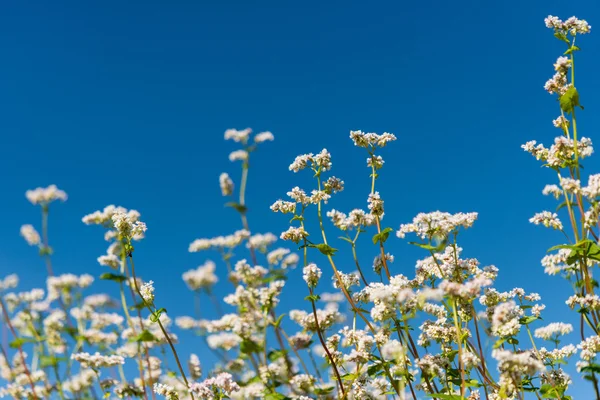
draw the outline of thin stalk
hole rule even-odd
[[[183,379],[187,387],[189,388],[189,383],[178,356],[177,352],[171,339],[167,333],[162,323],[158,317],[156,322],[157,322],[161,330],[171,349]],[[144,303],[147,309],[154,315],[154,311],[152,308],[144,299],[141,293],[137,282],[137,278],[135,272],[135,265],[133,260],[133,256],[130,252],[129,256],[129,260],[131,265],[132,276],[136,291]],[[194,394],[190,391],[189,393],[192,400],[194,400]]]

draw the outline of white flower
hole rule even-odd
[[[21,226],[20,231],[21,236],[25,239],[28,244],[32,246],[40,245],[41,241],[40,235],[39,234],[32,225],[28,224]]]
[[[237,150],[232,152],[231,152],[229,156],[229,160],[233,162],[239,160],[243,161],[247,161],[249,156],[247,151],[243,150]]]
[[[274,137],[272,133],[268,131],[266,131],[264,132],[258,133],[254,138],[255,143],[261,143],[267,141],[273,141],[274,139]]]
[[[92,355],[86,352],[79,353],[71,354],[71,359],[72,359],[81,363],[83,367],[88,367],[96,369],[101,368],[106,368],[111,367],[125,363],[124,358],[120,356],[114,355],[103,355],[97,352]]]
[[[402,224],[397,232],[397,237],[404,238],[406,233],[413,232],[422,238],[445,237],[450,233],[454,231],[459,227],[468,228],[472,226],[478,215],[477,213],[461,213],[453,214],[438,211],[430,213],[420,213],[414,218],[412,223],[408,224]]]
[[[68,197],[64,191],[58,189],[56,185],[51,185],[46,188],[39,187],[33,190],[28,190],[26,193],[26,198],[33,204],[47,205],[53,201],[57,200],[66,201]]]
[[[131,239],[136,238],[143,237],[145,232],[147,229],[145,223],[139,221],[130,214],[120,211],[118,211],[112,215],[112,219],[115,229],[125,238]]]
[[[154,383],[153,390],[156,394],[164,396],[168,400],[178,400],[179,396],[177,392],[174,388],[173,386],[165,385],[167,384],[158,383]]]
[[[563,226],[561,222],[556,213],[552,213],[548,211],[544,211],[536,214],[528,221],[536,225],[543,225],[543,226],[559,230],[563,230]]]
[[[233,181],[227,173],[222,173],[219,178],[219,180],[221,191],[223,196],[229,196],[233,193],[234,187],[234,185]]]
[[[142,297],[145,302],[149,304],[152,304],[154,300],[154,289],[153,283],[155,283],[151,280],[142,285],[142,286],[139,290]]]
[[[230,129],[226,130],[224,136],[225,140],[230,140],[230,139],[236,142],[246,143],[250,134],[253,130],[251,128],[247,128],[242,130]]]
[[[566,323],[559,322],[555,323],[551,323],[545,327],[537,328],[534,333],[534,336],[545,340],[549,340],[557,337],[561,335],[567,335],[573,331],[573,325]]]
[[[190,289],[195,291],[196,290],[204,288],[209,288],[217,282],[218,278],[214,272],[216,268],[216,264],[212,261],[208,261],[203,265],[199,266],[196,270],[190,270],[183,274],[183,279]]]
[[[310,288],[315,288],[323,272],[313,263],[306,265],[303,269],[303,278]]]

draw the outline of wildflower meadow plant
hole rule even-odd
[[[466,257],[461,242],[463,231],[476,227],[477,212],[453,213],[438,211],[417,214],[411,221],[387,221],[385,197],[376,184],[387,176],[382,154],[400,140],[395,134],[349,131],[357,157],[366,157],[365,192],[352,210],[330,209],[329,201],[344,190],[344,181],[335,175],[336,161],[326,149],[297,156],[289,165],[291,180],[302,173],[313,178],[307,187],[292,186],[277,199],[269,199],[263,205],[289,222],[289,227],[277,234],[254,231],[246,202],[251,161],[275,136],[270,132],[228,129],[223,137],[239,147],[228,155],[240,174],[224,172],[215,181],[215,192],[226,198],[226,205],[239,215],[239,223],[229,234],[195,239],[189,245],[189,252],[216,255],[228,274],[221,274],[216,260],[207,260],[181,275],[194,300],[191,309],[167,310],[161,306],[161,295],[143,267],[134,260],[136,245],[149,230],[138,211],[111,205],[82,217],[83,224],[101,226],[108,249],[96,260],[107,271],[99,275],[55,274],[48,234],[49,209],[67,200],[67,194],[53,185],[28,191],[25,198],[41,210],[41,234],[32,223],[21,226],[20,234],[30,246],[37,247],[47,270],[47,287],[20,291],[16,274],[0,278],[0,313],[11,339],[0,346],[0,396],[21,399],[165,398],[170,399],[389,399],[490,400],[531,398],[569,400],[572,385],[587,385],[587,398],[599,399],[600,299],[592,270],[600,263],[600,173],[584,177],[580,161],[593,155],[592,141],[577,130],[577,115],[582,108],[575,80],[575,57],[580,50],[578,37],[590,33],[591,26],[583,19],[548,17],[544,23],[566,47],[554,65],[554,73],[543,88],[558,99],[557,117],[552,123],[558,134],[549,148],[532,140],[521,147],[544,165],[556,180],[545,187],[542,194],[554,197],[559,204],[555,211],[541,210],[529,222],[557,231],[557,242],[540,261],[545,273],[565,280],[563,298],[580,322],[577,327],[558,319],[542,302],[541,296],[518,286],[504,292],[494,286],[500,269]],[[390,242],[407,239],[423,253],[412,271],[396,271]],[[183,359],[177,331],[192,334],[204,345],[196,350],[191,342]],[[117,298],[91,291],[96,279],[113,282]],[[291,269],[300,268],[303,278],[294,284],[305,292],[285,291]],[[226,280],[231,290],[223,299],[216,298],[214,285]],[[206,320],[202,300],[209,300],[219,317]],[[282,309],[283,295],[292,298],[297,308]],[[354,263],[350,266],[338,262],[340,253],[347,253]],[[564,342],[575,331],[577,342]],[[334,292],[323,291],[331,282]],[[365,265],[366,253],[374,260]]]

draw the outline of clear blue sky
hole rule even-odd
[[[0,7],[0,93],[0,175],[2,179],[0,239],[0,273],[17,273],[30,281],[23,286],[40,285],[46,275],[43,263],[18,235],[21,223],[39,224],[39,213],[24,199],[25,190],[54,183],[69,193],[69,202],[52,207],[50,238],[55,253],[55,271],[99,274],[105,271],[95,261],[105,250],[101,229],[83,226],[81,216],[112,203],[138,209],[149,228],[146,240],[135,251],[143,276],[156,281],[158,299],[174,316],[186,313],[187,295],[180,274],[204,261],[206,254],[189,254],[186,247],[194,238],[226,234],[240,226],[236,212],[223,208],[218,186],[218,173],[228,171],[237,177],[239,164],[233,165],[226,158],[234,146],[222,140],[226,128],[272,130],[277,140],[262,147],[253,160],[249,186],[250,223],[255,231],[282,231],[288,219],[271,213],[268,206],[293,186],[308,181],[286,170],[297,154],[328,148],[333,156],[334,174],[345,180],[348,189],[330,204],[339,210],[364,206],[369,183],[364,154],[347,139],[350,129],[395,133],[400,139],[383,152],[386,164],[378,187],[386,201],[385,225],[396,228],[421,211],[479,211],[481,220],[461,239],[466,255],[500,267],[499,289],[519,286],[541,293],[547,305],[564,313],[567,289],[559,278],[546,277],[539,263],[547,248],[562,241],[559,235],[527,223],[533,212],[555,208],[554,201],[541,195],[542,187],[556,178],[519,148],[530,138],[549,143],[556,133],[550,122],[559,112],[554,98],[544,93],[543,84],[553,73],[552,64],[565,48],[542,23],[547,14],[588,19],[593,33],[581,39],[577,63],[578,85],[585,110],[578,115],[582,133],[600,144],[600,117],[600,32],[600,7],[596,1],[520,1],[516,2],[442,1],[397,2],[179,1],[29,2],[5,0]],[[388,242],[396,258],[394,272],[411,274],[416,258],[423,255],[395,237]],[[288,284],[301,290],[289,293],[285,304],[297,303],[305,294],[298,270]],[[600,171],[598,155],[585,163],[587,172]],[[229,290],[223,274],[219,294]]]

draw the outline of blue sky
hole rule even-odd
[[[556,133],[550,121],[559,113],[555,99],[544,92],[543,84],[553,73],[552,63],[565,49],[542,24],[548,13],[564,18],[575,15],[592,23],[592,33],[578,41],[583,51],[577,55],[577,81],[585,111],[578,114],[581,132],[595,140],[600,127],[599,90],[600,37],[593,30],[600,21],[600,5],[594,1],[546,1],[516,2],[356,2],[206,1],[4,2],[0,7],[0,44],[4,60],[0,65],[0,168],[2,172],[0,273],[18,272],[27,281],[24,286],[40,285],[46,277],[42,262],[17,234],[22,223],[40,224],[38,212],[24,198],[25,190],[54,183],[69,193],[69,202],[52,207],[50,235],[57,272],[91,273],[97,276],[104,271],[95,261],[105,250],[101,230],[82,225],[81,216],[112,203],[138,209],[149,226],[147,238],[135,251],[143,275],[156,281],[158,297],[174,315],[184,314],[192,297],[182,293],[181,273],[202,263],[208,255],[186,252],[192,239],[229,233],[240,226],[236,213],[223,207],[217,176],[224,170],[237,177],[239,165],[231,165],[226,156],[236,147],[223,141],[224,129],[252,127],[255,131],[272,130],[277,140],[262,147],[252,161],[248,197],[250,225],[258,232],[284,230],[288,219],[271,213],[268,206],[293,186],[310,182],[286,169],[297,154],[329,148],[334,162],[333,173],[346,181],[347,190],[330,203],[339,210],[365,206],[369,185],[364,154],[348,140],[349,130],[393,132],[399,139],[382,153],[386,162],[378,187],[386,202],[385,225],[396,228],[421,211],[479,211],[481,219],[460,240],[466,255],[500,267],[499,289],[521,286],[541,293],[547,306],[564,314],[567,289],[560,279],[545,276],[539,262],[548,247],[563,241],[559,235],[527,223],[532,213],[556,207],[553,201],[540,195],[545,183],[554,183],[554,176],[519,148],[528,139],[549,143]],[[420,253],[395,237],[388,244],[396,259],[393,272],[410,274]],[[305,296],[298,270],[289,284],[302,293],[284,300],[292,305]],[[587,172],[599,171],[598,157],[585,162]],[[365,240],[365,262],[370,262],[373,250]],[[229,291],[224,275],[218,293]]]

